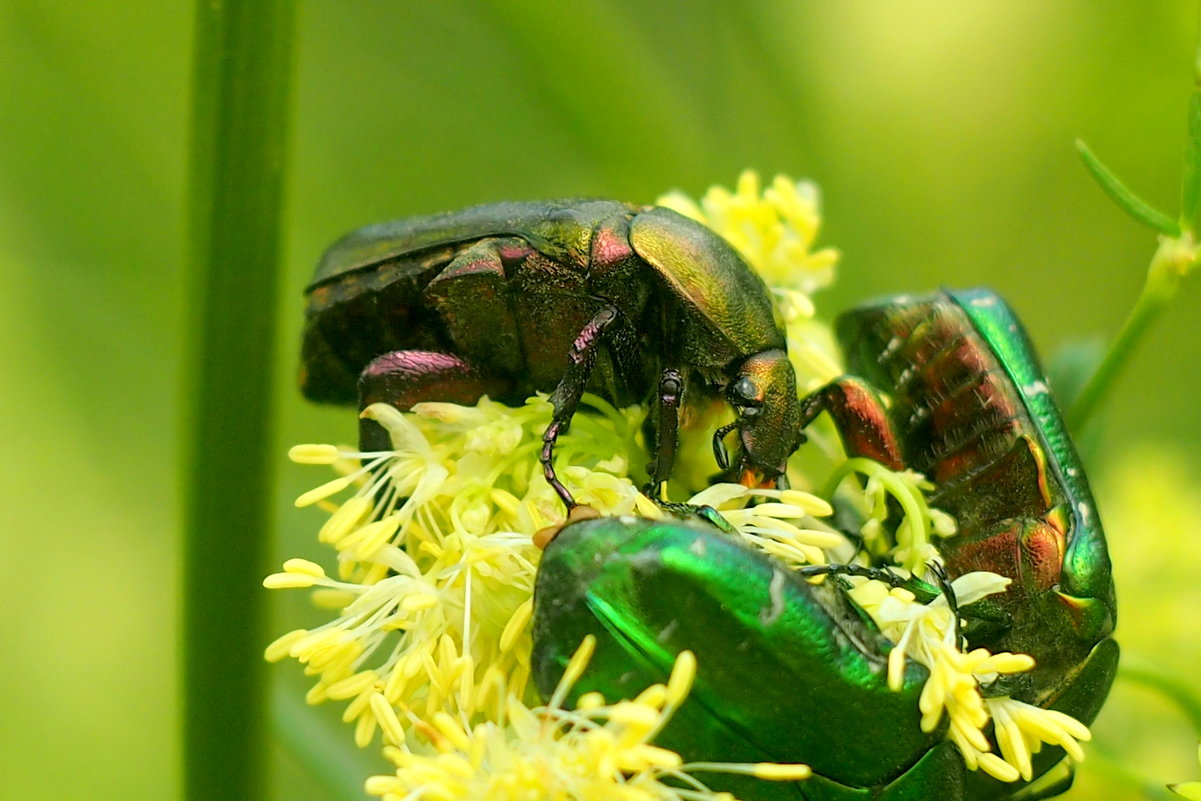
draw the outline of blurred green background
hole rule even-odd
[[[816,298],[825,316],[869,295],[988,283],[1010,299],[1047,356],[1067,343],[1113,334],[1133,300],[1155,243],[1094,187],[1071,148],[1078,135],[1149,200],[1174,212],[1198,9],[1193,0],[1101,4],[1087,0],[748,2],[338,0],[301,4],[277,376],[278,452],[278,532],[249,531],[231,518],[229,537],[273,536],[280,555],[325,556],[311,539],[320,516],[291,510],[290,498],[319,478],[283,458],[290,442],[352,439],[349,414],[303,406],[292,384],[303,286],[321,249],[344,230],[369,222],[495,200],[591,194],[647,202],[671,187],[698,194],[712,183],[732,184],[742,167],[814,178],[824,190],[827,225],[822,240],[844,252],[838,285]],[[182,393],[188,298],[182,238],[192,8],[180,0],[68,3],[0,0],[0,438],[3,490],[0,693],[0,797],[174,798],[178,771],[174,742],[175,623]],[[1201,426],[1194,400],[1201,391],[1201,281],[1192,281],[1153,332],[1085,446],[1115,555],[1123,615],[1118,635],[1129,657],[1198,683],[1201,543]],[[1131,769],[1167,782],[1196,778],[1195,735],[1177,709],[1132,683],[1120,680],[1073,798],[1143,798]],[[332,797],[282,745],[273,761],[281,799]],[[270,670],[285,692],[303,692],[295,664]],[[278,614],[280,633],[303,615],[295,592]],[[348,749],[349,732],[323,730],[337,749]]]

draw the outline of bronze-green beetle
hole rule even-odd
[[[766,286],[730,245],[706,227],[663,207],[637,207],[611,200],[570,200],[497,204],[369,226],[348,234],[327,251],[310,283],[302,355],[302,390],[311,400],[366,405],[382,401],[403,409],[425,400],[473,403],[483,395],[518,403],[536,390],[550,391],[555,414],[544,435],[542,461],[547,479],[570,510],[575,499],[557,478],[552,463],[554,442],[570,423],[586,388],[620,405],[654,398],[647,424],[654,459],[648,468],[653,496],[672,471],[681,409],[706,403],[723,392],[736,415],[739,443],[727,476],[751,484],[777,479],[799,440],[799,408],[793,371]],[[387,446],[376,424],[364,421],[360,434],[365,451]]]

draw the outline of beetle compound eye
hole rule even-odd
[[[735,404],[744,406],[759,405],[761,401],[759,388],[755,381],[748,377],[743,377],[730,386],[730,401]]]

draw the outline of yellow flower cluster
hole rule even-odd
[[[1032,777],[1031,755],[1038,753],[1044,743],[1060,746],[1074,762],[1081,762],[1085,758],[1079,742],[1091,740],[1090,730],[1074,718],[1063,713],[1030,705],[1007,696],[985,698],[986,711],[994,723],[996,739],[1006,762],[1016,768],[1022,779],[1029,781]]]
[[[299,463],[333,466],[339,477],[299,497],[297,506],[315,505],[330,513],[318,537],[337,552],[336,578],[308,560],[292,559],[263,583],[270,588],[314,588],[314,600],[337,613],[323,626],[286,633],[267,648],[268,659],[295,658],[316,678],[308,702],[345,701],[344,719],[355,724],[355,742],[366,747],[380,731],[396,774],[371,778],[367,790],[386,799],[593,799],[597,801],[697,801],[722,799],[691,775],[691,771],[749,772],[761,778],[802,779],[803,766],[689,765],[652,742],[691,685],[691,657],[682,656],[668,685],[651,687],[637,698],[609,704],[594,694],[585,695],[573,712],[561,706],[588,657],[582,650],[548,704],[534,708],[530,678],[532,593],[539,557],[534,533],[562,522],[563,506],[544,478],[539,455],[552,409],[544,397],[514,409],[483,399],[474,407],[425,402],[406,414],[378,403],[362,413],[388,431],[392,448],[371,454],[325,445],[297,446],[290,454]],[[1008,782],[1030,774],[1030,755],[1046,742],[1062,746],[1076,759],[1089,731],[1074,720],[1005,698],[983,698],[978,687],[999,674],[1028,670],[1034,662],[1026,655],[961,652],[946,599],[918,605],[911,594],[876,581],[854,580],[853,597],[897,645],[889,656],[890,681],[897,684],[907,657],[931,669],[921,700],[922,727],[932,731],[944,715],[967,764]],[[816,190],[779,177],[761,194],[757,175],[745,172],[735,192],[712,189],[699,205],[677,195],[660,201],[711,226],[736,245],[777,289],[801,392],[841,374],[829,330],[814,320],[807,293],[830,282],[837,253],[811,250],[819,225]],[[811,445],[789,463],[794,487],[825,481],[829,497],[837,487],[866,520],[862,533],[867,548],[915,573],[939,557],[933,539],[954,534],[954,521],[926,503],[924,478],[841,455],[833,437],[810,426]],[[683,434],[672,494],[713,507],[752,545],[793,566],[855,559],[857,546],[818,519],[832,514],[831,504],[805,492],[707,484],[700,465],[718,420],[703,414]],[[579,501],[606,515],[662,516],[662,510],[637,490],[647,456],[640,434],[644,408],[616,409],[600,398],[585,396],[588,412],[577,414],[556,448],[557,472]],[[1004,588],[1005,580],[990,573],[958,578],[953,586],[961,605]],[[893,542],[881,534],[894,502],[904,513]],[[1001,755],[993,754],[983,730],[992,719]],[[830,462],[813,471],[815,451]]]
[[[948,736],[958,747],[969,769],[981,769],[1001,781],[1009,782],[1032,777],[1031,754],[1038,752],[1044,742],[1060,746],[1076,761],[1084,759],[1078,741],[1087,741],[1091,734],[1085,725],[1062,713],[1029,705],[1006,696],[985,698],[979,688],[1002,675],[1024,672],[1034,668],[1034,660],[1026,654],[1003,653],[993,654],[981,647],[965,653],[958,644],[956,620],[944,594],[927,604],[917,603],[912,592],[874,580],[865,580],[851,590],[851,597],[877,622],[882,634],[896,644],[888,658],[889,682],[893,690],[901,688],[905,659],[911,658],[927,667],[930,673],[919,700],[922,730],[932,732],[946,713],[950,720]],[[990,572],[973,572],[956,578],[950,586],[959,604],[966,605],[1006,589],[1011,580]],[[1002,755],[993,754],[984,730],[991,719]]]
[[[331,514],[319,536],[338,551],[340,581],[332,579],[313,563],[293,559],[264,583],[273,588],[316,586],[324,590],[321,600],[341,613],[318,629],[291,631],[267,648],[268,659],[296,658],[319,680],[308,694],[308,701],[350,700],[343,718],[356,723],[355,739],[362,747],[372,741],[382,707],[419,709],[426,718],[440,711],[475,716],[490,689],[500,684],[519,697],[526,697],[529,672],[531,595],[539,552],[531,540],[535,531],[562,518],[562,505],[543,477],[538,458],[542,431],[551,419],[551,404],[537,397],[518,410],[483,399],[475,408],[439,403],[422,404],[408,415],[380,403],[364,411],[391,435],[393,450],[366,454],[324,446],[297,446],[291,454],[298,462],[357,466],[345,475],[300,497],[297,505],[324,503]],[[565,475],[580,501],[611,514],[658,514],[657,507],[639,493],[629,478],[629,452],[641,419],[635,410],[620,412],[598,399],[590,399],[600,414],[578,415],[570,433],[561,438]],[[356,493],[340,505],[328,499],[352,487]]]
[[[326,445],[296,446],[291,455],[296,462],[340,466],[346,474],[299,497],[297,505],[322,504],[331,513],[318,538],[338,549],[339,579],[331,578],[314,562],[294,558],[263,582],[270,589],[319,587],[321,605],[338,610],[337,616],[317,629],[290,631],[267,648],[267,659],[295,658],[319,679],[307,695],[307,701],[348,700],[343,719],[355,723],[355,742],[366,747],[379,727],[387,731],[388,710],[410,710],[424,719],[449,713],[470,721],[484,719],[486,704],[502,688],[519,699],[528,700],[531,644],[529,638],[533,585],[540,554],[532,539],[539,528],[562,521],[562,504],[545,480],[539,460],[541,433],[551,420],[551,404],[535,397],[519,410],[484,400],[475,407],[426,402],[407,415],[380,403],[363,412],[389,432],[393,450],[363,454]],[[561,473],[579,500],[606,515],[662,516],[662,510],[638,491],[630,478],[630,452],[638,448],[641,409],[617,410],[598,398],[587,398],[596,414],[576,416],[571,431],[560,439]],[[824,563],[824,548],[846,543],[844,538],[812,519],[831,512],[829,504],[807,493],[718,484],[689,499],[690,503],[712,505],[761,549],[802,562]],[[329,499],[352,488],[355,493],[339,505]]]
[[[847,459],[837,466],[827,481],[827,494],[831,495],[840,483],[849,476],[860,475],[866,479],[861,493],[852,495],[853,500],[861,502],[859,511],[865,521],[860,530],[864,548],[876,559],[887,558],[906,571],[913,573],[940,559],[938,551],[932,540],[952,536],[957,532],[957,525],[952,517],[928,504],[924,495],[935,487],[920,474],[910,470],[894,471],[870,459],[857,457]],[[901,509],[901,517],[895,528],[895,542],[884,537],[885,525],[892,513],[890,501]]]
[[[687,695],[695,675],[695,659],[689,651],[679,655],[667,684],[652,685],[633,699],[609,704],[596,692],[582,696],[575,710],[564,709],[562,703],[589,660],[595,641],[588,637],[572,659],[548,704],[531,709],[511,694],[492,719],[472,726],[446,713],[437,713],[425,727],[435,751],[426,754],[402,745],[387,746],[384,753],[397,767],[395,774],[370,777],[366,785],[367,792],[388,801],[422,798],[440,801],[527,801],[576,801],[580,799],[623,801],[734,801],[728,793],[714,793],[691,774],[700,771],[745,773],[767,780],[795,780],[807,778],[810,772],[806,765],[714,763],[684,764],[679,755],[651,743]]]
[[[715,484],[692,496],[687,502],[695,506],[709,506],[719,511],[749,544],[790,564],[799,565],[828,563],[827,551],[848,547],[848,541],[842,534],[821,525],[817,518],[831,515],[833,510],[827,502],[811,494],[793,490],[751,489],[739,484]],[[755,499],[761,502],[750,505]]]

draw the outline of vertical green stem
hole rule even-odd
[[[1182,199],[1180,221],[1181,228],[1186,231],[1193,231],[1198,205],[1201,201],[1201,18],[1199,18],[1194,57],[1193,71],[1194,87],[1188,110],[1188,146],[1185,153],[1184,167],[1182,181]]]
[[[1189,269],[1197,257],[1190,234],[1184,233],[1180,239],[1164,237],[1151,262],[1146,282],[1136,303],[1102,361],[1085,386],[1068,412],[1069,427],[1076,435],[1080,434],[1100,402],[1114,386],[1117,378],[1135,348],[1150,326],[1172,299],[1182,277]]]
[[[269,524],[272,356],[286,123],[292,63],[294,0],[197,0],[188,210],[193,308],[186,431],[185,524],[183,548],[181,648],[184,798],[189,799],[252,799],[260,796],[264,722],[261,653],[265,639],[261,582]]]

